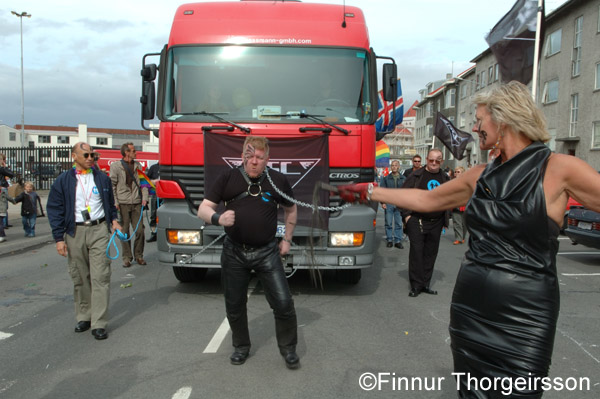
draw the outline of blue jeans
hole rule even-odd
[[[35,228],[37,216],[36,214],[26,216],[22,216],[22,220],[23,228],[25,232],[25,235],[30,236],[35,236]]]
[[[403,233],[402,224],[402,220],[399,208],[393,205],[386,204],[385,215],[385,228],[387,241],[390,242],[398,243],[402,241]]]

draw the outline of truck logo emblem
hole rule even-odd
[[[271,169],[278,171],[287,177],[292,187],[293,188],[303,180],[322,160],[321,158],[313,158],[285,159],[270,158],[268,165]],[[242,159],[238,157],[222,157],[223,161],[232,169],[242,165]]]

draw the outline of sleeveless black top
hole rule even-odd
[[[559,309],[559,291],[556,267],[559,227],[547,215],[542,182],[546,165],[551,152],[544,144],[535,142],[504,163],[497,159],[486,167],[477,183],[475,191],[465,210],[467,228],[470,234],[469,248],[464,257],[454,290],[451,307],[450,333],[456,373],[462,371],[478,378],[498,376],[515,377],[540,377],[547,376],[553,350],[554,338]],[[463,386],[465,397],[488,397],[469,390]],[[542,395],[541,387],[519,392]]]

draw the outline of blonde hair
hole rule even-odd
[[[545,118],[542,112],[536,105],[527,87],[521,83],[516,81],[511,82],[493,88],[485,92],[477,93],[471,101],[475,104],[485,106],[495,124],[504,124],[512,128],[515,132],[523,134],[532,141],[537,141],[546,142],[551,139],[547,131]]]
[[[25,183],[24,181],[23,187],[25,187],[29,185],[33,186],[32,187],[32,190],[35,191],[35,186],[33,182],[31,181],[26,181]]]
[[[456,166],[458,167],[454,168],[454,171],[459,170],[462,172],[460,173],[464,172],[465,172],[465,171],[464,167],[460,166]]]
[[[266,137],[258,136],[247,136],[244,142],[243,147],[245,149],[248,143],[249,144],[256,149],[264,151],[266,156],[270,155],[269,154],[269,145],[268,140]]]

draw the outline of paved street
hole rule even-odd
[[[66,269],[66,259],[59,256],[50,240],[47,218],[38,219],[37,238],[23,238],[19,219],[11,213],[12,227],[7,231],[8,241],[0,245],[0,398],[233,398],[456,398],[448,331],[449,307],[453,286],[465,246],[454,246],[452,229],[443,236],[432,286],[440,292],[438,296],[422,295],[417,298],[408,298],[407,243],[404,250],[386,247],[382,238],[375,268],[363,271],[363,279],[355,286],[338,283],[330,273],[325,273],[324,290],[312,287],[307,273],[299,272],[290,279],[299,319],[299,352],[302,367],[295,371],[287,370],[276,348],[273,319],[259,284],[253,279],[249,300],[250,331],[253,342],[251,356],[243,367],[229,365],[230,335],[218,333],[225,317],[218,271],[209,272],[205,283],[180,284],[169,269],[157,265],[156,244],[146,244],[147,265],[123,269],[120,261],[113,261],[109,340],[95,341],[89,332],[76,335],[71,282]],[[551,371],[551,378],[590,379],[590,390],[548,391],[544,398],[597,398],[600,388],[600,252],[571,244],[563,237],[558,259],[561,291],[561,310]],[[381,375],[380,387],[369,391],[361,390],[360,382],[369,383],[369,374]],[[401,377],[411,378],[415,385],[406,387],[391,383]],[[379,212],[378,230],[383,238],[383,217]],[[20,207],[11,206],[12,213]]]

